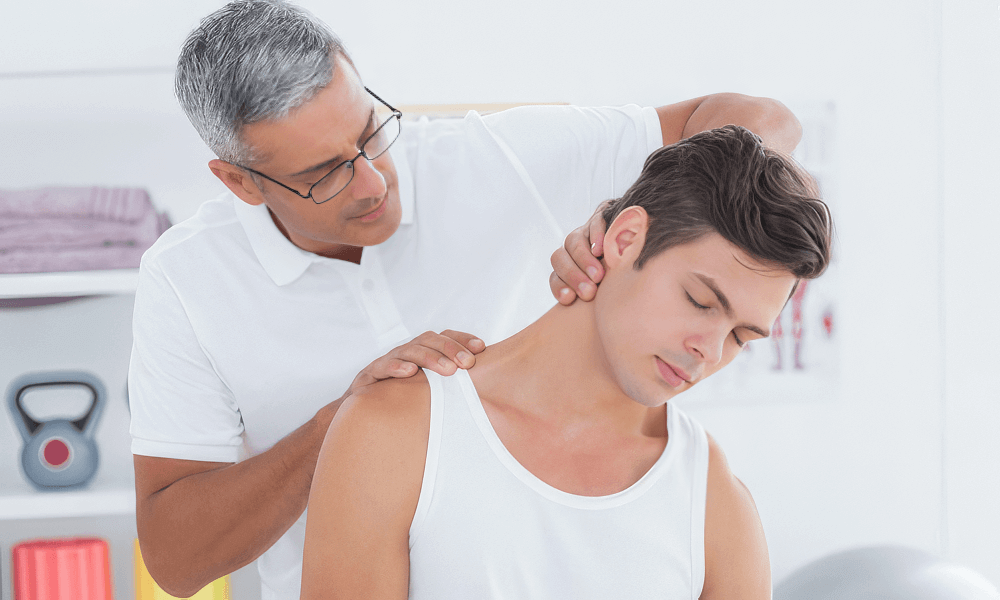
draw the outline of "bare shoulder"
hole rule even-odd
[[[429,433],[430,393],[426,377],[421,372],[407,380],[386,380],[358,390],[344,402],[331,423],[320,451],[311,487],[303,557],[302,598],[329,598],[334,589],[338,597],[405,598],[407,588],[408,532],[418,501]]]
[[[430,404],[430,389],[428,380],[421,369],[414,376],[400,379],[387,379],[358,389],[344,401],[332,423],[331,428],[339,421],[346,421],[355,427],[376,426],[385,427],[413,425],[415,420],[429,418]]]
[[[714,438],[708,435],[709,461],[706,506],[705,541],[706,574],[702,600],[721,598],[769,599],[771,594],[770,567],[764,532],[751,492],[732,472],[722,448]]]
[[[313,484],[314,491],[328,485],[341,490],[340,482],[347,479],[358,485],[392,488],[392,495],[407,491],[409,487],[401,484],[408,481],[419,489],[430,426],[430,390],[426,377],[419,371],[414,377],[381,381],[358,390],[345,400],[331,423],[320,451]]]
[[[708,439],[709,455],[708,488],[710,494],[714,493],[722,499],[738,502],[748,502],[752,503],[752,499],[747,488],[732,472],[725,454],[721,446],[711,435],[706,433]]]
[[[721,445],[710,435],[706,434],[708,438],[709,454],[706,517],[706,543],[708,540],[709,528],[717,524],[723,525],[720,531],[711,533],[724,533],[736,524],[743,527],[759,524],[759,518],[753,498],[748,488],[732,471]]]
[[[388,379],[360,388],[345,400],[333,420],[327,433],[324,448],[335,445],[352,451],[367,447],[387,457],[390,453],[404,455],[426,447],[428,437],[430,416],[430,388],[424,372],[419,370],[414,376],[403,379]]]

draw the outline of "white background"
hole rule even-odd
[[[995,0],[757,0],[569,2],[340,2],[313,0],[305,4],[342,34],[368,86],[392,103],[547,102],[659,105],[712,92],[733,91],[779,98],[792,107],[832,102],[836,108],[838,305],[841,381],[836,397],[819,402],[710,405],[699,402],[688,407],[722,443],[733,467],[754,493],[768,535],[775,582],[809,561],[837,550],[868,544],[903,544],[942,554],[981,572],[1000,586],[1000,383],[995,250],[1000,154],[1000,11]],[[197,19],[222,3],[214,1],[39,0],[6,3],[0,23],[0,187],[13,188],[52,184],[145,186],[177,222],[221,189],[204,164],[211,157],[179,111],[171,93],[172,67],[180,42]],[[4,356],[33,341],[11,335],[1,330]]]

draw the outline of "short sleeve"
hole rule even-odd
[[[516,108],[483,117],[491,131],[508,145],[520,160],[549,209],[566,231],[585,222],[601,202],[621,196],[638,177],[647,156],[662,145],[662,135],[656,109],[629,106],[590,108],[567,106],[533,106]]]
[[[179,296],[168,278],[146,254],[142,260],[133,316],[133,343],[128,379],[133,454],[170,458],[218,462],[238,462],[244,424],[233,395],[218,375],[200,344]]]

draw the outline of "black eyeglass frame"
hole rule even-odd
[[[399,122],[400,134],[402,129],[401,124],[402,112],[390,105],[369,89],[363,88],[372,96],[393,112],[371,135],[367,137],[361,145],[361,150],[354,158],[341,162],[316,181],[304,195],[293,188],[265,174],[243,165],[234,164],[238,167],[260,176],[294,193],[301,198],[310,199],[317,205],[325,203],[338,195],[346,189],[353,180],[355,171],[354,162],[363,156],[370,161],[375,159],[384,154],[398,138],[398,132],[395,139],[389,143],[383,151],[376,156],[370,157],[365,153],[364,147],[394,118]],[[349,163],[351,164],[351,177],[341,189],[325,200],[319,201],[313,196],[313,189],[338,169]]]

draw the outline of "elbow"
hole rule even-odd
[[[198,592],[201,588],[194,585],[179,573],[173,570],[160,567],[153,564],[147,563],[146,567],[150,576],[160,589],[173,597],[180,598],[189,598]]]
[[[719,93],[704,97],[689,118],[683,132],[682,137],[687,137],[695,133],[730,124],[739,125],[760,136],[765,146],[790,155],[802,138],[802,127],[795,115],[780,101],[764,97],[756,97],[735,93]]]
[[[151,574],[152,578],[162,590],[172,597],[181,598],[189,598],[196,595],[200,591],[212,582],[212,580],[203,581],[194,579],[193,577],[185,577],[180,574],[172,573],[167,579],[159,578]]]
[[[194,586],[183,584],[176,586],[168,587],[165,585],[160,585],[160,588],[167,594],[172,597],[179,598],[190,598],[199,592],[204,586]]]
[[[802,126],[796,116],[782,103],[775,99],[759,97],[750,99],[752,106],[748,129],[752,130],[760,136],[767,147],[789,154],[796,148],[802,137]]]
[[[164,552],[165,558],[153,550],[147,555],[144,551],[143,559],[146,569],[157,586],[172,597],[181,598],[189,598],[197,593],[213,580],[199,572],[196,565],[187,565],[180,559],[184,556],[182,552]]]

